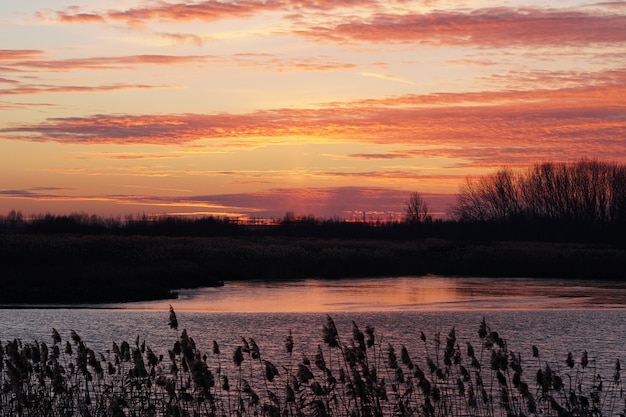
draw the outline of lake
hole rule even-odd
[[[569,350],[578,359],[584,349],[601,366],[610,370],[616,359],[626,360],[626,283],[530,279],[465,278],[426,276],[340,280],[312,280],[269,282],[225,282],[223,287],[180,290],[178,299],[173,300],[67,308],[24,308],[0,310],[0,340],[51,341],[51,328],[56,328],[64,339],[69,339],[71,329],[75,330],[93,350],[103,352],[111,348],[112,342],[143,340],[157,352],[166,353],[176,338],[176,333],[168,327],[168,308],[171,303],[177,314],[180,328],[186,328],[201,349],[210,350],[215,339],[226,353],[241,343],[241,337],[254,339],[266,356],[279,360],[283,354],[283,341],[291,330],[298,351],[311,355],[322,341],[321,329],[329,315],[334,319],[341,335],[351,337],[353,319],[362,329],[371,324],[383,340],[399,347],[404,344],[415,357],[423,354],[419,338],[422,331],[431,340],[440,332],[443,341],[453,326],[460,340],[478,343],[477,330],[482,318],[508,342],[510,349],[530,359],[533,344],[539,348],[543,359],[563,363]]]
[[[324,352],[332,373],[341,379],[341,359],[351,348],[330,350],[323,342],[323,327],[335,320],[341,344],[353,345],[353,322],[362,330],[372,325],[377,343],[367,351],[367,360],[375,364],[376,383],[387,384],[384,392],[391,395],[382,404],[385,415],[392,415],[395,409],[393,392],[412,392],[412,379],[401,378],[390,364],[388,347],[392,345],[400,362],[404,345],[413,363],[429,374],[430,379],[460,411],[467,397],[455,395],[462,373],[460,365],[470,367],[474,382],[464,387],[479,386],[478,378],[485,378],[481,398],[499,407],[504,398],[521,403],[499,388],[504,374],[492,371],[499,357],[495,350],[484,348],[478,332],[482,319],[506,341],[505,361],[509,370],[512,359],[519,359],[523,373],[521,378],[529,384],[548,416],[550,403],[534,382],[539,368],[545,369],[546,363],[562,377],[563,385],[569,394],[579,387],[583,398],[592,398],[601,374],[604,386],[599,406],[605,415],[614,415],[623,405],[620,380],[614,378],[615,362],[626,360],[626,284],[614,282],[526,279],[464,278],[426,276],[341,280],[312,280],[269,282],[225,282],[223,287],[179,290],[179,299],[137,303],[39,308],[0,308],[0,342],[18,338],[25,344],[20,357],[32,356],[31,344],[34,340],[52,345],[52,327],[69,343],[74,329],[89,348],[102,355],[99,363],[118,363],[121,371],[110,376],[110,383],[117,381],[123,385],[131,362],[117,361],[113,342],[120,346],[145,343],[157,355],[164,356],[148,386],[159,387],[158,381],[172,377],[170,368],[182,330],[186,329],[200,351],[196,354],[222,383],[226,377],[240,389],[252,388],[267,402],[271,389],[286,401],[285,385],[301,379],[301,366],[309,359],[314,370],[319,352]],[[281,379],[270,387],[263,377],[267,371],[262,362],[248,356],[240,368],[236,365],[232,355],[248,343],[259,347],[260,357],[275,364]],[[441,371],[451,329],[456,331],[455,354],[459,364]],[[223,410],[231,410],[230,393],[225,396],[220,384],[214,386],[221,394]],[[170,304],[175,308],[179,330],[168,327]],[[68,370],[83,356],[61,353]],[[350,382],[344,380],[333,393],[350,396]],[[6,388],[12,374],[7,360],[0,374]],[[473,367],[466,342],[474,346],[480,365]],[[284,341],[291,333],[294,343],[293,354],[286,353]],[[489,408],[473,408],[469,415],[494,415]],[[565,362],[569,351],[578,365],[570,370]],[[416,407],[421,403],[420,397],[407,394],[406,400]],[[588,352],[589,363],[586,368],[580,365],[583,352]],[[6,405],[13,404],[10,389],[3,397]],[[303,406],[317,404],[305,396],[299,400]],[[560,401],[570,401],[561,392],[553,391]],[[186,379],[181,376],[176,383],[183,389]],[[186,402],[187,406],[202,406],[203,402]],[[109,383],[100,377],[93,379],[101,385]],[[313,384],[298,393],[315,391]],[[220,348],[220,354],[213,353],[214,341]],[[533,346],[538,348],[539,358],[533,356]],[[143,411],[141,400],[133,406]],[[5,352],[16,352],[8,343]],[[513,388],[515,377],[507,383]],[[81,349],[73,343],[75,353]],[[447,407],[445,400],[437,406]],[[74,401],[84,405],[78,396]]]

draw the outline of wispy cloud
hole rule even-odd
[[[281,13],[285,19],[297,22],[292,29],[292,33],[302,36],[336,42],[400,43],[413,42],[442,45],[457,45],[499,47],[553,45],[557,46],[605,43],[620,43],[626,41],[626,15],[618,13],[625,9],[622,1],[597,3],[587,10],[528,7],[521,8],[507,7],[449,10],[436,10],[426,13],[418,13],[403,1],[393,2],[403,8],[404,12],[388,13],[384,3],[377,1],[357,2],[349,0],[331,2],[327,1],[297,1],[285,0],[251,1],[230,2],[204,1],[196,3],[172,3],[158,2],[124,10],[84,11],[75,6],[54,13],[55,18],[61,22],[84,23],[121,21],[133,26],[141,26],[150,21],[183,22],[195,20],[212,22],[226,19],[245,18],[269,12]],[[162,35],[201,44],[205,39],[198,35],[179,35],[163,33]],[[332,10],[357,8],[362,12],[358,17],[352,14],[332,15],[326,13]]]
[[[0,95],[6,95],[4,96],[15,95],[49,94],[83,93],[104,92],[108,92],[133,89],[146,89],[173,88],[169,86],[157,86],[142,84],[131,84],[119,83],[112,85],[89,86],[67,85],[56,85],[34,84],[20,84],[12,88],[0,89]]]
[[[626,93],[626,71],[612,71],[597,74],[597,84],[557,89],[524,90],[422,95],[407,95],[394,97],[330,103],[319,108],[282,108],[242,114],[106,115],[50,119],[45,123],[4,127],[0,132],[4,137],[36,139],[72,143],[163,144],[182,144],[207,139],[232,139],[243,141],[272,138],[289,141],[292,137],[306,137],[330,140],[357,140],[378,143],[403,143],[443,141],[450,143],[480,142],[484,145],[522,140],[526,142],[571,139],[593,135],[598,140],[617,141],[623,137],[624,97]],[[130,88],[134,86],[112,86],[101,89]],[[53,87],[50,91],[63,91],[64,87]]]
[[[499,47],[551,45],[558,46],[604,43],[620,43],[626,41],[626,15],[603,13],[595,11],[584,12],[555,9],[523,8],[511,8],[500,7],[473,10],[468,12],[450,11],[439,11],[423,14],[377,14],[369,18],[353,19],[349,22],[324,24],[318,24],[297,32],[302,35],[337,42],[351,41],[374,43],[401,42],[420,42],[430,44]]]
[[[615,1],[598,2],[596,3],[590,4],[590,6],[597,6],[609,8],[622,9],[626,9],[626,2],[622,0],[617,0]]]
[[[436,159],[445,159],[451,162],[446,167],[448,174],[445,178],[452,179],[461,179],[465,176],[459,169],[472,167],[483,169],[498,169],[504,166],[511,167],[528,167],[529,158],[533,157],[533,162],[537,160],[561,160],[563,156],[562,148],[554,144],[547,146],[539,141],[530,140],[520,144],[510,143],[504,143],[500,146],[490,146],[479,143],[470,143],[465,146],[448,146],[444,145],[438,146],[434,144],[428,147],[418,147],[401,149],[386,153],[366,153],[345,155],[349,158],[369,161],[374,160],[391,161],[401,159],[419,158],[420,162]],[[611,160],[614,156],[610,148],[604,149],[598,146],[595,150],[594,157]],[[442,176],[436,177],[420,173],[420,178],[443,180]],[[579,150],[571,157],[584,157],[584,151]]]
[[[34,50],[4,49],[0,49],[0,63],[2,63],[20,60],[37,58],[44,55],[44,51],[40,50]]]
[[[399,78],[396,77],[392,75],[376,73],[368,72],[362,72],[359,74],[365,77],[370,77],[385,80],[403,83],[411,85],[414,84],[410,81]]]
[[[28,109],[42,107],[53,107],[56,105],[49,103],[22,103],[14,102],[0,101],[0,110],[15,110]]]
[[[283,57],[270,54],[234,54],[229,56],[207,55],[178,55],[150,54],[62,59],[53,59],[37,51],[30,54],[26,51],[19,51],[15,54],[10,54],[11,51],[5,50],[6,54],[4,58],[0,55],[0,63],[4,62],[5,66],[17,72],[30,72],[35,73],[39,71],[62,72],[80,70],[134,70],[142,66],[178,66],[186,68],[194,64],[200,67],[208,64],[219,65],[224,68],[234,67],[239,68],[259,68],[278,73],[296,71],[328,71],[347,70],[357,68],[355,64],[343,62],[334,57],[327,56],[299,57]],[[6,78],[0,78],[0,83],[18,84],[18,81]],[[21,57],[36,58],[34,59],[16,59]]]
[[[119,152],[81,152],[73,156],[68,156],[69,159],[87,160],[148,160],[175,159],[182,158],[182,155],[165,153],[161,154],[153,153],[145,153],[127,152],[123,153]]]
[[[370,187],[338,187],[336,188],[309,188],[291,189],[285,188],[271,189],[261,192],[211,195],[207,196],[171,197],[162,197],[154,200],[162,204],[178,205],[182,207],[218,207],[225,211],[247,217],[282,218],[288,211],[298,215],[314,215],[326,218],[338,217],[343,218],[379,218],[385,220],[392,218],[401,218],[404,214],[404,209],[410,193],[404,190]],[[442,216],[453,202],[453,197],[445,194],[424,194],[436,213]]]
[[[125,206],[143,207],[148,214],[168,213],[172,212],[187,213],[201,210],[203,214],[221,215],[235,217],[247,217],[282,218],[288,211],[298,215],[312,215],[325,218],[339,217],[348,219],[353,218],[378,218],[384,220],[402,218],[410,192],[395,189],[370,187],[304,188],[295,189],[285,188],[277,188],[259,192],[209,195],[160,195],[138,194],[94,195],[66,195],[62,193],[63,189],[47,188],[47,190],[22,189],[10,190],[0,190],[0,198],[8,198],[46,202],[107,202],[119,205],[122,212]],[[435,215],[444,215],[453,201],[453,196],[447,194],[423,193]],[[39,191],[51,191],[46,194]]]
[[[209,36],[203,36],[195,34],[184,33],[162,32],[156,32],[155,35],[168,40],[174,43],[193,43],[198,46],[202,46],[206,41],[212,38]]]
[[[43,56],[37,55],[37,59],[23,60],[11,59],[11,65],[16,68],[33,70],[66,71],[80,69],[133,69],[140,65],[176,65],[207,62],[211,59],[215,59],[217,57],[202,55],[180,56],[179,55],[147,54],[142,55],[134,55],[107,57],[95,57],[71,59],[43,59]]]
[[[358,159],[371,160],[375,159],[388,160],[406,158],[412,157],[412,155],[405,152],[394,152],[392,153],[371,153],[351,154],[347,157]]]
[[[270,0],[260,1],[246,0],[235,2],[226,2],[210,0],[193,3],[177,3],[155,2],[149,3],[142,6],[121,10],[93,11],[84,11],[78,7],[71,7],[55,13],[57,19],[64,22],[79,23],[86,23],[110,21],[122,21],[130,25],[140,25],[152,20],[171,22],[183,22],[197,20],[212,22],[220,20],[238,18],[245,18],[263,13],[280,11],[290,14],[296,14],[303,10],[328,11],[335,9],[365,7],[379,3],[373,0],[356,1],[350,0],[339,0],[335,1],[323,0],[306,0],[302,1],[290,0]],[[42,12],[42,17],[47,14]]]

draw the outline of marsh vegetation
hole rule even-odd
[[[150,217],[103,218],[85,214],[24,216],[15,210],[0,218],[0,263],[3,269],[0,284],[0,303],[49,303],[114,302],[169,298],[175,288],[217,285],[222,280],[368,277],[437,274],[441,275],[621,279],[626,266],[626,167],[613,163],[584,160],[572,163],[542,163],[523,171],[502,170],[492,175],[470,178],[459,193],[450,218],[433,220],[426,200],[418,193],[412,193],[408,199],[405,220],[348,221],[287,214],[283,219],[254,219]]]
[[[2,266],[2,278],[0,282],[0,304],[33,303],[117,302],[167,298],[172,297],[171,290],[216,285],[222,280],[325,278],[331,279],[353,277],[444,275],[605,279],[621,279],[626,268],[626,253],[621,249],[606,245],[572,243],[520,242],[473,242],[430,239],[408,240],[341,239],[279,237],[181,237],[153,236],[0,234],[0,262]]]
[[[192,335],[180,330],[175,312],[170,309],[169,320],[172,337],[171,348],[163,352],[154,350],[143,340],[113,342],[110,350],[95,352],[72,330],[67,341],[53,328],[51,342],[13,340],[0,344],[0,416],[298,416],[569,416],[613,416],[624,412],[620,361],[616,360],[612,369],[598,369],[594,360],[585,350],[577,359],[564,348],[562,361],[554,363],[545,362],[535,345],[530,352],[520,352],[483,319],[478,325],[477,337],[471,341],[458,339],[454,328],[443,334],[426,335],[421,331],[418,345],[390,345],[370,325],[363,328],[353,321],[351,334],[340,334],[330,316],[322,323],[319,344],[300,352],[290,333],[276,337],[276,344],[282,345],[282,357],[268,358],[250,334],[243,337],[227,351],[216,342],[204,348],[196,345]]]

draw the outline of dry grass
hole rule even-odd
[[[300,352],[294,352],[294,342],[290,333],[284,340],[286,363],[273,363],[265,358],[252,337],[244,338],[232,353],[223,353],[215,341],[210,351],[201,351],[185,330],[179,331],[175,311],[169,310],[174,343],[169,351],[159,354],[141,341],[115,343],[104,353],[93,352],[73,330],[67,342],[53,329],[51,343],[10,341],[0,345],[0,416],[363,416],[611,416],[624,412],[619,360],[610,378],[603,379],[584,353],[578,362],[569,353],[562,367],[543,363],[535,347],[527,362],[522,362],[522,355],[511,350],[504,339],[483,321],[479,325],[480,347],[458,340],[454,328],[444,338],[439,333],[430,338],[421,333],[426,357],[412,358],[409,347],[383,344],[369,325],[363,332],[354,322],[352,334],[345,339],[339,335],[331,316],[323,326],[322,342],[313,351],[312,360]]]

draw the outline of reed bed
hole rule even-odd
[[[274,363],[265,357],[252,337],[242,337],[233,352],[224,352],[216,342],[203,352],[185,330],[180,331],[175,311],[170,308],[169,320],[174,342],[171,349],[162,353],[155,352],[143,341],[113,343],[111,349],[101,353],[93,352],[74,330],[66,341],[53,328],[51,342],[24,342],[17,340],[0,343],[0,416],[270,416],[335,416],[340,417],[399,416],[489,416],[624,416],[624,401],[619,360],[606,380],[585,352],[577,359],[569,352],[561,364],[547,364],[535,346],[522,361],[522,355],[510,349],[506,341],[483,320],[478,327],[479,345],[457,339],[454,327],[447,335],[420,336],[423,347],[385,344],[370,325],[361,330],[353,321],[352,334],[340,336],[331,317],[323,324],[320,344],[307,353],[294,351],[294,341],[290,332],[284,339],[285,363]],[[410,347],[427,353],[412,357]]]

